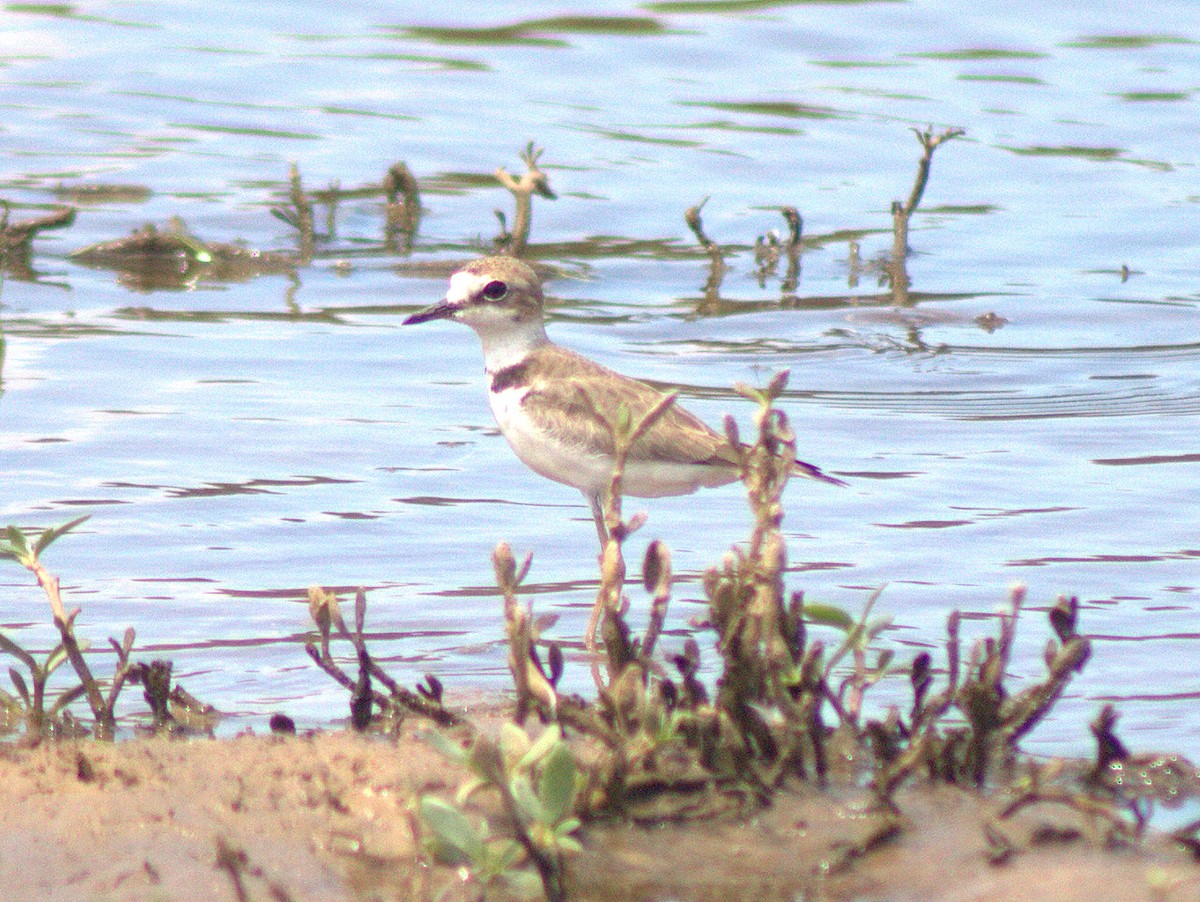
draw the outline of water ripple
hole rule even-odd
[[[967,421],[988,421],[1146,416],[1200,416],[1200,392],[1171,393],[1148,385],[1126,391],[1065,391],[1041,394],[1006,389],[920,392],[820,391],[805,392],[805,396],[832,408],[868,409],[898,414],[937,416],[945,419]]]

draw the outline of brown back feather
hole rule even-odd
[[[493,389],[511,383],[517,374],[509,371],[535,365],[540,371],[523,403],[529,408],[538,410],[553,421],[551,428],[560,441],[582,447],[599,447],[609,454],[615,453],[611,431],[595,422],[592,416],[594,402],[608,417],[615,417],[619,405],[625,405],[635,423],[662,400],[663,393],[643,382],[624,376],[571,351],[552,344],[537,348],[524,363],[493,375]],[[673,404],[635,443],[630,453],[630,460],[737,466],[736,455],[726,439],[678,404]],[[686,444],[678,441],[680,432],[688,437]]]

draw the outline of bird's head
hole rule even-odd
[[[486,257],[471,262],[451,277],[448,291],[444,299],[408,317],[403,324],[416,324],[438,319],[449,319],[465,323],[481,333],[505,328],[508,324],[534,321],[541,322],[544,298],[539,279],[531,267],[519,260],[509,257]]]

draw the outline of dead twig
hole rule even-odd
[[[537,166],[544,149],[535,147],[534,142],[530,141],[520,156],[528,170],[518,179],[499,166],[495,172],[496,179],[513,194],[516,206],[513,226],[510,233],[505,226],[503,214],[497,211],[502,227],[502,234],[497,240],[498,252],[515,257],[522,257],[527,250],[532,218],[532,195],[536,194],[550,200],[556,200],[557,196],[549,185],[548,176]]]
[[[894,302],[899,306],[908,303],[908,292],[911,282],[907,273],[908,237],[910,221],[920,202],[927,184],[934,152],[942,144],[966,133],[962,128],[949,128],[935,136],[930,128],[922,131],[913,128],[923,149],[910,195],[904,203],[897,201],[892,203],[893,231],[893,245],[887,269],[891,281]]]

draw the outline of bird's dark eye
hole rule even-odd
[[[482,290],[482,295],[486,300],[493,301],[499,301],[505,298],[509,290],[506,282],[495,280],[486,284]]]

